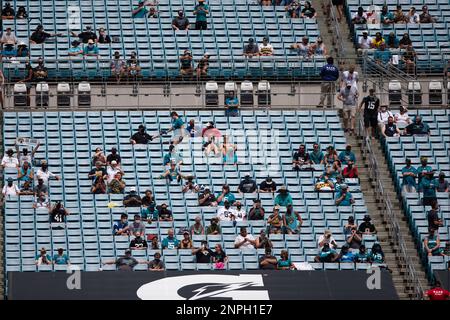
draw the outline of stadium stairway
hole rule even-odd
[[[405,272],[406,266],[401,263],[396,254],[397,250],[394,246],[387,229],[387,220],[383,215],[375,195],[374,182],[369,178],[368,165],[368,159],[363,158],[363,153],[361,147],[362,138],[346,135],[347,142],[352,145],[352,150],[356,155],[360,180],[361,191],[363,192],[367,207],[373,221],[377,229],[379,240],[385,254],[386,262],[389,267],[392,271],[392,276],[394,284],[400,299],[411,299],[414,292],[413,288],[409,287]],[[397,221],[404,239],[408,254],[412,261],[424,291],[428,289],[428,282],[426,274],[418,255],[411,232],[407,224],[405,216],[398,200],[386,161],[379,143],[375,143],[373,146],[376,158],[382,178],[382,184],[388,195],[393,205],[398,217],[402,217],[401,221]]]

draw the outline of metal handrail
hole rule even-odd
[[[400,217],[397,217],[390,199],[385,192],[381,180],[378,163],[373,152],[370,138],[365,136],[363,119],[360,118],[358,122],[358,134],[363,137],[361,149],[364,157],[368,160],[368,164],[369,178],[373,181],[375,181],[375,196],[387,221],[388,234],[395,247],[399,249],[396,253],[396,256],[406,268],[406,274],[407,282],[414,287],[414,299],[423,299],[424,290],[418,278],[417,273],[413,265],[411,257],[408,255],[407,250],[403,236],[400,231],[400,228],[398,224]]]
[[[343,45],[343,39],[341,35],[340,28],[340,24],[337,19],[336,16],[336,11],[335,7],[332,2],[332,0],[328,0],[329,14],[330,21],[334,35],[337,44],[336,49],[337,47],[337,52],[336,56],[340,59],[343,59],[345,56],[345,49]]]

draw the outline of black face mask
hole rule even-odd
[[[11,187],[13,184],[13,182],[8,182],[8,186]]]
[[[47,170],[48,166],[46,165],[42,165],[41,169],[42,167],[42,170],[46,171],[44,170]]]
[[[239,205],[238,207],[237,205],[237,209],[240,210],[242,206]]]
[[[229,204],[225,204],[225,208],[228,209],[230,208],[230,205]]]

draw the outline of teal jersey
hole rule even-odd
[[[348,253],[342,254],[342,255],[340,259],[340,262],[354,262],[355,260],[355,255],[350,251],[346,252]]]
[[[292,210],[290,214],[286,213],[285,216],[286,223],[288,227],[292,230],[296,230],[298,226],[298,221],[297,217]]]
[[[158,220],[159,216],[159,213],[157,209],[155,208],[150,209],[148,206],[147,208],[143,208],[141,211],[141,218],[146,220],[150,218],[152,220]]]
[[[207,13],[204,11],[203,10],[205,10],[209,11],[209,9],[208,5],[204,4],[200,4],[196,6],[195,7],[195,11],[197,11],[196,16],[196,21],[207,21]],[[202,10],[199,9],[204,9]]]
[[[327,251],[321,251],[319,255],[320,257],[321,258],[325,258],[329,256],[329,255],[336,254],[336,251],[332,249],[331,249]]]
[[[148,12],[147,8],[143,7],[141,7],[143,8],[131,17],[136,18],[141,18],[145,17]],[[133,9],[133,11],[138,9],[140,7],[136,6]]]
[[[370,255],[371,261],[374,263],[384,263],[384,256],[380,253],[373,253],[373,251]]]
[[[278,194],[275,199],[275,205],[283,206],[285,207],[289,205],[289,204],[292,205],[293,203],[293,201],[291,195],[289,194],[281,195],[283,194]]]
[[[55,254],[53,258],[54,263],[60,265],[64,265],[68,264],[69,260],[68,256],[65,254],[61,255],[57,254]]]
[[[184,122],[183,121],[180,117],[178,118],[177,119],[172,121],[172,126],[174,130],[179,129],[184,125]]]
[[[161,244],[163,248],[172,249],[177,249],[179,245],[180,241],[176,238],[174,237],[171,239],[169,239],[168,237],[164,239],[163,240]]]
[[[423,192],[423,197],[426,198],[435,198],[436,196],[436,190],[438,186],[438,184],[437,180],[433,178],[432,180],[428,179],[427,177],[423,177],[419,185],[419,191]]]
[[[422,175],[420,175],[424,172],[428,172],[432,171],[432,170],[431,166],[427,166],[429,165],[425,166],[419,166],[417,169],[418,180],[419,184],[422,178]]]
[[[220,206],[224,206],[224,202],[226,198],[232,206],[236,200],[235,196],[231,193],[227,193],[227,195],[226,193],[222,200],[218,205]],[[220,193],[218,193],[216,197],[217,198],[222,194]]]
[[[370,257],[370,256],[367,252],[363,253],[359,252],[355,255],[355,258],[356,262],[361,263],[367,263]]]
[[[323,152],[320,151],[316,153],[316,152],[312,151],[309,155],[311,161],[315,164],[321,164],[319,163],[323,160],[324,156]]]
[[[280,268],[285,267],[290,267],[291,263],[292,264],[290,259],[284,260],[280,260],[282,259],[278,260],[277,266]]]
[[[181,159],[181,155],[179,153],[175,152],[171,153],[168,153],[164,155],[163,161],[163,165],[166,165],[171,163],[172,162],[178,163]]]
[[[404,176],[402,179],[402,184],[403,186],[408,185],[416,187],[417,186],[416,183],[415,177],[411,176]],[[411,172],[415,174],[417,177],[417,170],[413,167],[411,166],[409,167],[406,166],[402,168],[402,175],[405,173],[409,173]]]
[[[435,235],[432,237],[429,236],[427,237],[428,241],[428,248],[431,249],[435,248],[437,245],[437,236]]]
[[[347,192],[345,198],[343,199],[339,205],[340,206],[350,206],[351,204],[352,194],[351,196],[350,192]],[[340,198],[342,195],[340,190],[336,195],[336,199]]]

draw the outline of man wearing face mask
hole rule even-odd
[[[82,32],[77,35],[72,30],[71,34],[72,36],[77,37],[79,38],[82,43],[86,44],[91,39],[94,41],[98,40],[97,39],[97,35],[91,30],[91,26],[86,26],[85,31]]]
[[[349,132],[350,135],[354,134],[355,123],[356,111],[356,105],[358,101],[358,93],[357,89],[353,85],[352,81],[346,81],[346,87],[342,88],[337,98],[343,102],[343,115],[345,132]]]
[[[414,118],[414,122],[408,125],[405,129],[408,135],[430,135],[430,127],[426,124],[422,122],[422,117],[418,115]]]
[[[189,21],[185,16],[183,10],[179,10],[178,12],[178,16],[173,19],[172,22],[172,27],[175,31],[182,30],[189,30],[190,25]]]
[[[273,181],[271,177],[267,177],[264,181],[261,182],[260,186],[259,191],[263,193],[273,193],[276,191],[277,187],[276,182]]]
[[[236,215],[236,212],[231,206],[230,202],[227,200],[224,201],[224,206],[220,206],[217,212],[217,218],[221,221],[233,221],[233,217],[237,216]]]
[[[203,2],[206,0],[198,0],[199,4],[195,6],[194,12],[193,12],[196,17],[195,29],[198,30],[206,30],[207,28],[207,18],[206,18],[209,13],[209,7]]]
[[[388,123],[388,118],[391,117],[393,118],[393,113],[388,110],[388,106],[386,105],[381,105],[377,117],[378,126],[380,127],[380,130],[382,130],[384,126],[384,125]]]
[[[18,196],[20,191],[17,185],[13,183],[13,180],[10,176],[7,180],[7,186],[6,184],[3,188],[2,193],[4,196]]]
[[[251,178],[249,173],[245,173],[245,177],[244,178],[240,183],[238,187],[238,191],[240,194],[247,193],[253,193],[256,191],[257,187],[256,182]]]
[[[112,161],[116,161],[118,167],[120,167],[121,163],[121,158],[119,154],[117,152],[117,148],[115,147],[114,146],[111,150],[111,155],[110,153],[107,157],[107,165],[110,165]]]
[[[148,144],[149,141],[152,141],[152,137],[147,133],[146,132],[146,128],[145,126],[141,124],[138,128],[138,132],[137,132],[130,138],[130,142],[132,145],[139,144]]]
[[[255,43],[255,41],[253,38],[249,38],[248,43],[248,44],[244,46],[244,51],[243,49],[244,56],[249,57],[257,56],[259,55],[259,51],[258,47]]]
[[[62,36],[61,35],[60,33],[55,33],[51,34],[44,31],[44,29],[42,25],[38,25],[35,30],[31,35],[30,40],[30,44],[40,44],[44,43],[47,38],[58,36]]]
[[[382,129],[382,133],[384,136],[385,137],[391,137],[398,136],[402,133],[401,132],[394,123],[394,118],[391,116],[388,117],[388,122],[386,123]]]
[[[60,180],[60,177],[56,175],[48,170],[48,166],[46,161],[43,161],[40,170],[39,168],[36,174],[36,176],[37,180],[42,179],[44,184],[48,184],[49,179],[51,178],[55,178],[56,180]]]
[[[18,157],[13,157],[14,152],[13,149],[8,149],[2,160],[1,165],[4,168],[19,168],[19,160],[16,158]]]
[[[87,56],[98,56],[99,52],[99,50],[97,46],[95,44],[94,40],[90,39],[88,41],[88,45],[84,47],[84,55]]]
[[[32,79],[33,77],[33,82],[38,83],[38,82],[47,81],[48,75],[48,71],[44,64],[44,61],[42,57],[41,56],[38,60],[38,65],[34,68],[33,69],[33,74]]]
[[[361,34],[363,35],[359,38],[358,45],[359,50],[358,50],[360,54],[366,50],[371,48],[371,44],[373,40],[369,35],[368,37],[368,33],[369,32],[365,31]]]
[[[127,65],[128,73],[129,77],[134,77],[132,78],[139,76],[141,68],[139,65],[139,59],[138,61],[136,52],[132,51],[131,54],[130,59],[127,60]]]
[[[400,39],[399,44],[400,49],[405,49],[410,45],[412,45],[412,42],[410,38],[408,33],[404,33],[403,37]]]

